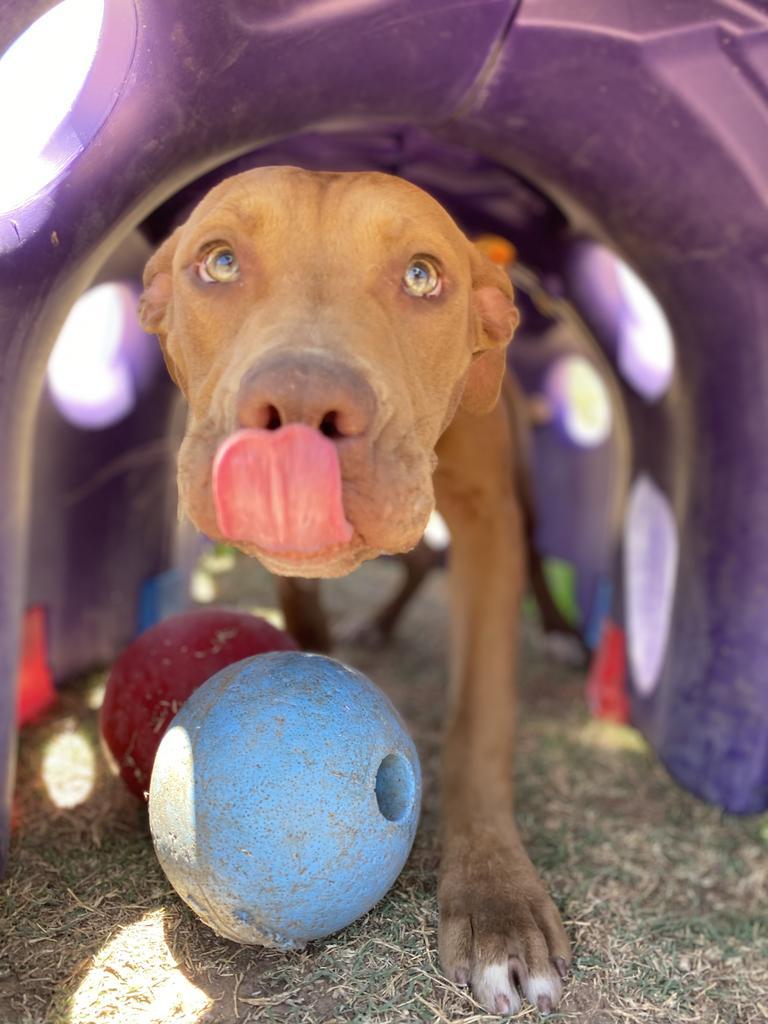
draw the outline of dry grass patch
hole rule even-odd
[[[491,1021],[464,993],[440,977],[436,962],[436,769],[447,640],[442,577],[437,573],[411,611],[394,646],[382,654],[344,648],[340,655],[366,672],[394,697],[414,733],[425,770],[424,814],[413,855],[394,889],[373,911],[342,933],[294,954],[237,946],[215,936],[178,901],[157,865],[142,808],[107,771],[99,750],[95,707],[103,680],[93,677],[65,690],[53,715],[23,734],[11,869],[0,896],[0,1024],[299,1024]],[[731,819],[677,789],[634,732],[591,722],[584,711],[581,678],[547,662],[527,643],[522,683],[524,708],[517,762],[519,819],[531,852],[565,914],[577,958],[561,1012],[549,1018],[604,1024],[764,1024],[768,1019],[768,818]],[[327,589],[335,618],[376,604],[397,569],[378,563]],[[271,605],[270,584],[252,567],[237,563],[211,575],[211,590],[228,603]],[[536,1019],[529,1008],[521,1019]]]

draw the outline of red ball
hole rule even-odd
[[[220,609],[195,611],[172,617],[143,632],[117,659],[110,674],[101,711],[101,730],[104,741],[129,789],[142,800],[148,790],[152,767],[159,744],[174,715],[195,690],[224,667],[248,657],[272,651],[290,651],[299,649],[294,640],[262,619],[246,613]]]

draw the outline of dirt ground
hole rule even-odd
[[[398,704],[418,744],[425,775],[424,810],[414,851],[396,886],[369,914],[344,931],[294,954],[241,946],[219,939],[178,900],[156,862],[143,809],[109,773],[99,751],[97,714],[105,676],[91,676],[64,690],[55,711],[22,735],[11,867],[0,893],[0,1024],[209,1024],[449,1021],[491,1021],[463,992],[441,978],[436,964],[436,755],[439,743],[447,632],[443,573],[435,573],[409,612],[390,648],[377,653],[342,645],[337,655],[373,677]],[[528,624],[522,660],[523,709],[516,767],[520,826],[532,855],[561,909],[576,952],[574,969],[561,1010],[548,1019],[606,1024],[696,1022],[700,1024],[766,1024],[768,1012],[768,816],[732,819],[676,788],[633,730],[592,722],[584,709],[582,677],[543,656],[534,626]],[[210,560],[197,580],[199,595],[252,608],[273,605],[271,585],[255,568],[221,558]],[[380,562],[326,588],[334,619],[344,624],[376,606],[395,579],[396,565]],[[527,1007],[520,1016],[533,1021],[537,1013]]]

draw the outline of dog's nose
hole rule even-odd
[[[360,372],[341,361],[315,353],[286,353],[267,357],[248,372],[242,381],[237,402],[238,426],[242,428],[276,429],[290,423],[301,423],[316,429],[332,440],[362,437],[370,431],[376,411],[376,398],[371,386]]]

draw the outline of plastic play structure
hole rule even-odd
[[[133,634],[147,583],[174,569],[176,533],[171,466],[175,395],[160,371],[129,369],[137,386],[122,418],[98,431],[71,423],[46,391],[35,440],[36,410],[53,341],[77,298],[133,238],[157,241],[212,180],[256,162],[291,162],[336,169],[371,167],[402,174],[436,194],[471,233],[493,232],[514,240],[535,306],[598,341],[591,358],[613,389],[615,424],[606,434],[589,413],[586,435],[568,413],[569,376],[538,364],[533,337],[529,373],[548,396],[553,420],[536,435],[544,450],[566,431],[587,452],[585,488],[595,473],[603,492],[571,532],[586,537],[595,577],[613,582],[601,591],[612,636],[622,643],[632,718],[682,785],[734,812],[756,811],[768,805],[768,443],[768,10],[760,0],[678,0],[674,3],[594,0],[481,0],[455,6],[442,0],[264,0],[66,0],[0,60],[4,156],[0,187],[0,494],[0,847],[7,839],[15,744],[15,683],[23,614],[33,607],[38,662],[47,648],[58,672],[109,656]],[[53,5],[2,0],[0,53]],[[634,298],[640,278],[665,312],[654,319],[641,316]],[[606,473],[596,456],[617,444],[624,469]],[[551,536],[570,536],[568,501]],[[54,46],[41,50],[46,19],[54,19]],[[544,499],[557,473],[537,480]],[[582,365],[577,390],[594,386]]]

